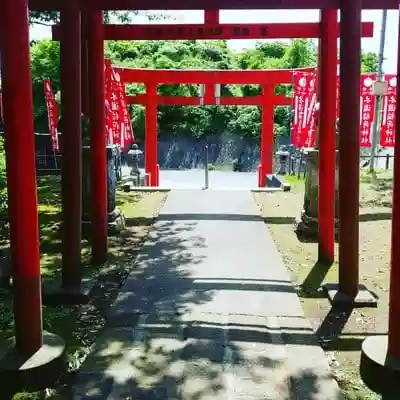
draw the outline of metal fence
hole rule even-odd
[[[394,155],[392,154],[386,154],[384,155],[375,155],[375,157],[374,168],[379,169],[383,169],[387,170],[395,168],[394,167]],[[370,157],[369,155],[367,156],[361,156],[360,159],[360,167],[363,168],[369,168],[370,164]]]
[[[59,175],[61,172],[60,161],[61,163],[61,155],[53,153],[49,153],[44,150],[36,153],[36,167],[37,175],[41,176],[46,175]]]
[[[287,174],[291,175],[295,175],[299,177],[305,176],[307,167],[306,158],[306,153],[303,151],[295,149],[290,149],[290,154],[287,160],[285,169]],[[383,155],[375,155],[374,169],[381,169],[389,170],[394,168],[394,154],[385,154]],[[370,155],[361,155],[360,158],[360,169],[369,168],[370,164]],[[280,169],[280,165],[279,156],[275,154],[274,159],[274,173],[278,173]]]

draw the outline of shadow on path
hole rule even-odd
[[[311,369],[296,369],[289,377],[285,366],[286,360],[285,345],[304,346],[308,349],[316,343],[311,327],[287,325],[269,326],[268,317],[251,315],[233,316],[222,315],[218,309],[197,319],[190,314],[193,305],[205,304],[212,301],[217,292],[229,290],[251,292],[262,291],[267,292],[294,293],[295,289],[290,281],[258,279],[233,279],[226,276],[218,278],[201,274],[207,246],[207,239],[196,232],[198,220],[261,221],[259,216],[236,214],[212,214],[161,214],[139,254],[133,270],[123,285],[119,295],[109,315],[108,325],[97,342],[91,355],[84,364],[76,378],[75,394],[85,395],[82,399],[100,400],[109,398],[150,400],[186,398],[192,400],[225,399],[228,392],[237,397],[249,398],[256,393],[270,399],[289,400],[295,398],[313,400],[319,399],[321,379],[331,380],[330,375],[322,376]],[[337,399],[327,395],[326,400]]]

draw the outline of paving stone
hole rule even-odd
[[[81,369],[75,389],[76,398],[96,400],[158,399],[173,400],[309,400],[337,400],[339,393],[337,385],[332,378],[326,358],[317,343],[310,325],[305,318],[289,274],[254,203],[250,191],[207,191],[187,190],[171,192],[151,232],[141,250],[131,274],[125,282],[109,315],[109,323],[98,339],[93,352]]]

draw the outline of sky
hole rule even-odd
[[[319,22],[319,10],[285,10],[284,12],[277,10],[220,10],[220,23],[269,23],[273,22],[277,23],[294,22]],[[397,62],[397,43],[398,11],[388,11],[387,26],[385,45],[385,59],[383,67],[385,73],[395,73]],[[378,53],[379,47],[382,12],[381,10],[364,10],[362,16],[362,20],[366,22],[374,22],[374,37],[362,39],[362,46],[363,50]],[[149,22],[145,16],[135,16],[132,22],[137,24],[156,23],[203,23],[203,11],[185,11],[167,12],[171,19],[166,20]],[[49,27],[37,25],[31,28],[31,39],[51,38],[51,31]],[[237,50],[254,47],[256,40],[231,40],[227,42],[231,49]]]

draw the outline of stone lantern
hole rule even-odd
[[[130,161],[131,167],[130,176],[137,177],[137,180],[139,180],[140,174],[139,165],[140,157],[143,153],[139,148],[137,144],[133,144],[131,148],[128,152],[128,156],[130,157]]]
[[[290,155],[290,153],[286,146],[282,145],[276,153],[278,157],[279,165],[278,175],[285,175],[287,171],[288,167],[288,163]]]
[[[131,148],[127,153],[128,157],[128,165],[131,167],[129,177],[125,182],[123,187],[125,191],[129,192],[132,187],[139,186],[144,186],[148,185],[148,174],[144,173],[139,167],[140,158],[143,153],[139,148],[137,144],[133,144]]]

